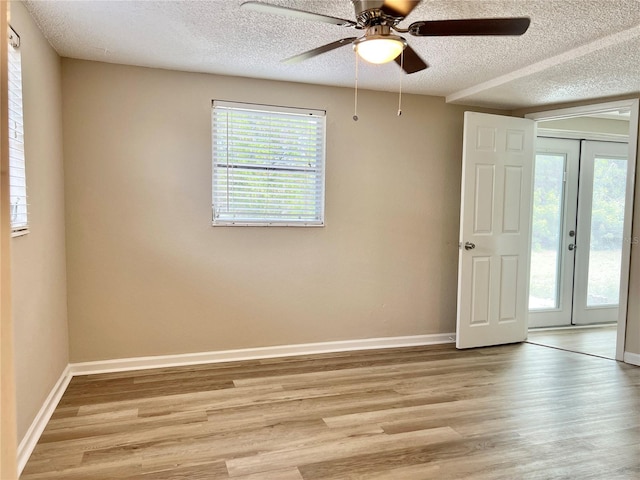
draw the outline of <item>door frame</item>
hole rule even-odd
[[[639,99],[624,100],[544,111],[527,114],[524,116],[535,121],[559,119],[601,113],[618,109],[630,109],[629,133],[628,142],[628,163],[623,234],[622,259],[620,285],[619,313],[617,327],[616,360],[624,362],[625,341],[627,320],[630,268],[631,241],[635,180],[637,164]]]

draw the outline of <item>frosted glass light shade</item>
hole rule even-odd
[[[406,45],[406,43],[401,37],[385,35],[383,36],[373,36],[365,37],[360,41],[354,43],[354,49],[361,58],[368,62],[376,64],[381,64],[389,62],[395,59],[402,52]]]

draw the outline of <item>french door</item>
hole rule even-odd
[[[583,325],[617,321],[619,297],[628,147],[626,143],[546,138],[537,139],[534,167],[534,182],[529,303],[529,327]]]

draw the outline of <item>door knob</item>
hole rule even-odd
[[[467,242],[464,244],[464,248],[467,250],[471,250],[475,248],[477,246],[473,243],[471,242]]]
[[[577,247],[577,245],[573,244],[569,244],[568,247],[569,251],[572,251],[576,249]]]

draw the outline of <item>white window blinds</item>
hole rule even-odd
[[[24,127],[23,116],[21,59],[19,47],[20,43],[19,37],[13,29],[9,28],[8,57],[8,75],[9,79],[8,86],[9,126],[9,170],[11,226],[14,233],[26,232],[28,228],[27,217],[27,202],[24,145]]]
[[[213,160],[213,225],[323,225],[324,217],[325,112],[299,109],[214,101],[212,116]]]

